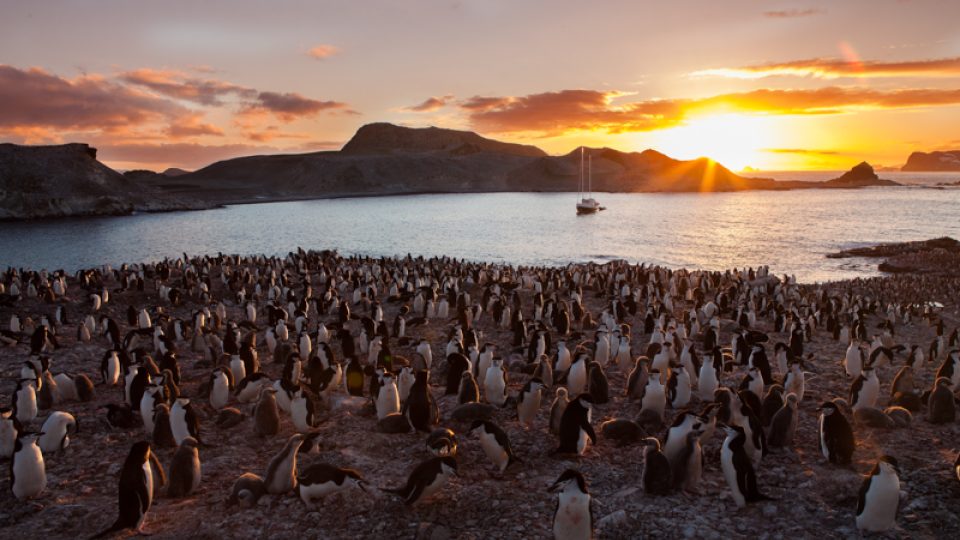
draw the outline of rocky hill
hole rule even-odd
[[[901,171],[920,172],[960,171],[960,150],[954,151],[936,151],[928,153],[922,152],[913,152],[909,157],[906,164],[902,167]]]
[[[880,179],[871,165],[866,162],[861,162],[849,171],[837,178],[824,182],[822,187],[829,188],[853,188],[883,186],[897,186],[902,185],[894,181]]]
[[[53,146],[25,146],[10,144],[0,144],[0,219],[26,219],[70,216],[126,214],[136,211],[153,211],[200,208],[200,205],[170,197],[161,192],[148,190],[96,160],[96,149],[80,143]]]

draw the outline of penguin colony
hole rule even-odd
[[[0,281],[1,362],[4,380],[0,389],[0,458],[8,462],[3,525],[12,533],[107,537],[139,531],[173,537],[191,533],[347,537],[371,534],[418,535],[437,529],[464,536],[588,538],[600,531],[627,537],[657,532],[669,536],[752,535],[750,527],[778,516],[774,529],[786,534],[901,530],[918,535],[947,535],[960,531],[956,508],[960,461],[956,411],[960,368],[956,282],[904,276],[811,287],[761,270],[692,272],[617,263],[552,268],[517,268],[436,258],[367,259],[298,250],[284,258],[208,256],[67,273],[8,269]],[[71,520],[50,522],[47,517],[61,504],[72,504]],[[418,522],[422,507],[430,508],[430,522]]]

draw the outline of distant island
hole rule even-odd
[[[905,172],[960,172],[960,150],[953,151],[915,152],[910,155],[906,164],[900,169]]]
[[[170,168],[162,173],[138,170],[120,174],[96,160],[96,149],[81,143],[53,146],[0,145],[0,219],[20,219],[210,208],[227,204],[340,197],[436,193],[531,192],[566,192],[575,190],[580,172],[580,149],[561,156],[551,156],[535,146],[496,141],[472,132],[437,128],[408,128],[385,123],[363,125],[341,150],[300,154],[247,156],[221,161],[193,172]],[[709,158],[679,161],[656,151],[624,152],[608,148],[586,149],[592,157],[594,192],[717,192],[898,186],[896,182],[880,179],[869,164],[861,163],[840,177],[826,182],[788,181],[740,176]]]

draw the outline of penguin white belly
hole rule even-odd
[[[291,418],[295,427],[298,432],[305,432],[311,429],[307,421],[308,412],[306,406],[306,400],[302,398],[295,398],[291,404]]]
[[[29,444],[14,456],[12,470],[14,477],[12,488],[13,494],[19,499],[31,498],[37,496],[45,489],[46,483],[45,466],[40,449],[34,444]]]
[[[571,397],[571,399],[584,391],[586,386],[586,371],[584,363],[583,361],[575,363],[570,369],[570,372],[568,378],[568,392]]]
[[[145,392],[141,400],[139,407],[144,426],[144,430],[148,435],[152,435],[154,431],[153,412],[154,405],[156,401],[154,395],[149,392]]]
[[[238,382],[245,378],[246,374],[245,369],[245,365],[242,360],[238,356],[230,361],[230,367],[234,380]]]
[[[314,501],[325,497],[329,495],[340,491],[343,486],[338,485],[333,481],[326,481],[328,482],[306,485],[301,483],[299,486],[300,496],[304,503],[310,505],[314,505]]]
[[[490,403],[501,407],[505,401],[505,389],[503,379],[502,371],[498,370],[488,370],[484,384],[485,396]]]
[[[725,479],[731,491],[731,494],[737,506],[741,508],[745,506],[746,502],[744,494],[740,491],[737,479],[737,472],[733,462],[733,454],[726,443],[724,444],[721,451],[721,464]]]
[[[214,382],[212,390],[211,388],[210,400],[211,406],[216,409],[222,409],[227,405],[229,398],[229,386],[225,375],[220,375]]]
[[[54,377],[61,399],[68,400],[77,400],[79,399],[74,381],[66,373],[61,373]]]
[[[500,472],[504,471],[509,461],[509,457],[507,453],[497,442],[494,434],[490,434],[485,432],[481,432],[479,438],[483,449],[488,458],[495,464]]]
[[[540,399],[538,393],[529,393],[524,396],[524,400],[518,405],[518,418],[521,423],[529,425],[533,423],[540,406]]]
[[[894,526],[899,502],[899,492],[900,488],[899,481],[895,476],[881,473],[872,477],[868,491],[866,491],[863,511],[856,518],[857,528],[868,531],[879,532],[888,530]]]
[[[701,368],[698,383],[698,396],[702,401],[711,402],[714,400],[714,394],[718,386],[718,381],[716,376],[716,372],[712,365],[705,365]]]
[[[138,524],[142,522],[147,509],[151,506],[154,493],[154,483],[152,467],[149,460],[147,460],[142,467],[144,475],[144,483],[146,487],[147,501],[145,501],[144,506],[141,510],[142,511],[140,521]]]
[[[171,412],[171,429],[175,442],[179,446],[186,437],[190,436],[185,417],[186,415],[185,410],[175,406]]]
[[[378,420],[380,420],[391,414],[400,413],[400,400],[398,391],[395,385],[392,383],[381,388],[379,394],[376,405]]]
[[[648,387],[641,402],[641,410],[645,411],[649,410],[657,413],[662,420],[663,417],[666,400],[665,394],[662,386],[657,385],[652,388],[648,385]]]
[[[577,454],[582,456],[585,452],[589,443],[589,435],[582,427],[579,431],[579,435],[577,443]]]
[[[691,398],[691,389],[689,381],[686,378],[679,380],[675,396],[672,402],[672,406],[675,408],[682,408],[687,406]]]
[[[26,425],[36,418],[38,411],[36,399],[36,394],[31,387],[27,386],[17,394],[17,411],[16,416],[22,425]]]
[[[436,476],[432,482],[424,487],[421,496],[417,499],[420,501],[427,499],[440,490],[447,481],[449,476],[446,472],[441,472]]]
[[[828,447],[826,443],[826,437],[824,429],[824,417],[825,416],[821,415],[819,421],[819,435],[820,445],[821,451],[824,457],[828,460],[830,459],[830,453]]]
[[[590,510],[590,497],[579,492],[572,494],[565,491],[559,494],[559,502],[554,520],[553,532],[556,540],[580,540],[592,538],[592,528]]]

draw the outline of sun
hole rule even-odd
[[[644,138],[644,143],[672,157],[679,159],[694,159],[700,157],[708,157],[733,170],[741,170],[747,167],[763,167],[770,156],[763,150],[772,147],[775,136],[771,118],[738,114],[715,114],[689,118],[683,125],[647,134]]]

